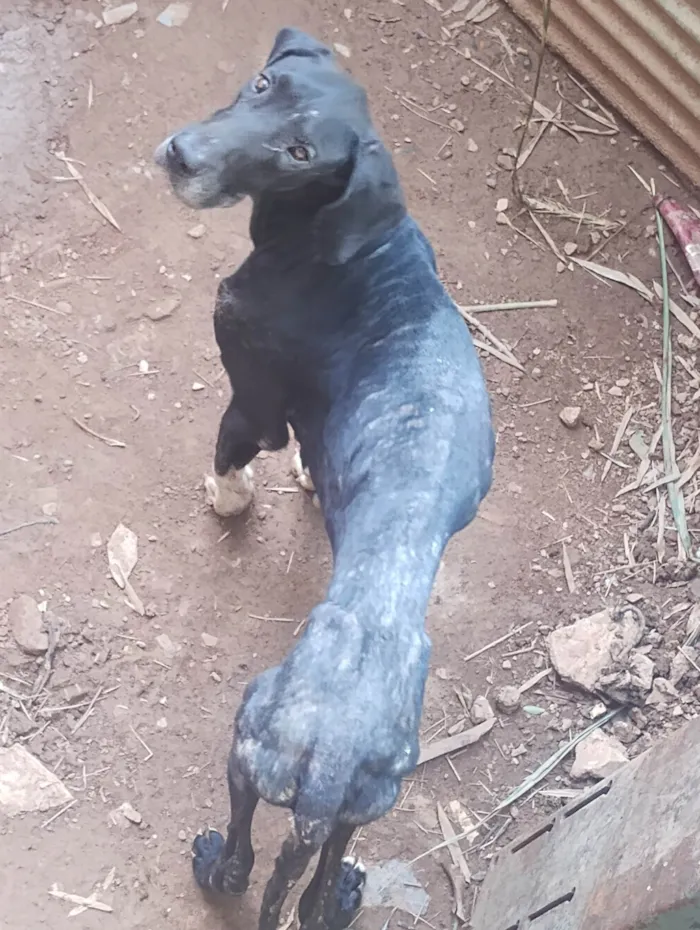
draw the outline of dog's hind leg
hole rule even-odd
[[[316,872],[302,895],[299,905],[299,921],[301,930],[345,930],[356,916],[362,900],[362,893],[366,879],[366,872],[360,861],[343,855],[355,829],[352,825],[339,824],[322,848]]]
[[[265,888],[261,909],[258,930],[277,930],[283,905],[288,895],[303,875],[310,861],[318,850],[318,845],[300,836],[297,828],[285,839],[280,853],[276,859],[273,873]]]
[[[237,515],[243,512],[252,502],[254,491],[250,463],[260,450],[259,446],[245,417],[236,405],[234,398],[225,412],[220,424],[214,461],[214,474],[205,476],[205,488],[208,501],[218,515],[223,517]]]
[[[196,837],[193,844],[193,872],[198,885],[205,890],[213,890],[232,895],[241,895],[247,890],[249,877],[254,864],[254,853],[251,840],[252,820],[259,798],[249,781],[242,773],[232,752],[228,766],[228,780],[231,809],[231,815],[226,841],[218,831],[209,831]]]

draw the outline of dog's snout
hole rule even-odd
[[[198,173],[201,167],[201,159],[197,154],[196,148],[182,135],[172,136],[167,146],[166,155],[169,167],[178,174],[185,176],[192,176]]]

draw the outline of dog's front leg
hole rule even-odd
[[[226,517],[240,514],[249,506],[253,498],[252,470],[249,465],[260,449],[249,423],[237,405],[234,397],[223,416],[220,424],[214,461],[214,474],[205,476],[205,487],[208,501],[219,516]]]
[[[302,895],[299,905],[299,922],[301,930],[344,930],[352,923],[360,906],[367,873],[361,862],[351,857],[343,857],[355,829],[353,825],[339,824],[327,842],[323,846],[316,871],[309,885]]]
[[[232,895],[241,895],[247,890],[249,877],[254,864],[254,853],[251,840],[252,821],[259,797],[249,781],[243,774],[233,751],[229,759],[228,774],[231,814],[226,841],[218,831],[209,831],[196,837],[193,846],[193,872],[198,885],[205,890],[213,890]]]

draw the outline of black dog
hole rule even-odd
[[[288,442],[291,423],[320,500],[334,556],[333,574],[325,600],[312,610],[303,637],[281,665],[260,675],[248,687],[237,715],[228,775],[232,812],[227,839],[211,831],[194,842],[194,875],[201,886],[235,894],[245,892],[254,858],[249,831],[258,798],[293,809],[294,829],[284,845],[264,895],[259,930],[275,930],[287,894],[320,848],[320,862],[298,908],[302,930],[339,930],[350,923],[360,902],[365,870],[342,856],[355,828],[383,816],[395,803],[402,778],[415,768],[419,754],[418,733],[429,654],[424,619],[435,574],[448,539],[473,519],[491,481],[494,446],[488,399],[478,359],[467,329],[437,276],[433,250],[407,212],[392,159],[373,129],[364,92],[336,65],[328,48],[298,30],[282,29],[263,71],[244,87],[232,105],[166,139],[155,154],[180,199],[195,208],[229,205],[248,195],[254,200],[250,230],[254,249],[239,270],[220,285],[215,312],[216,337],[234,396],[221,421],[209,494],[217,512],[225,515],[243,510],[253,494],[248,464],[261,449],[281,450]]]

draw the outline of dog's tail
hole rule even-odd
[[[299,786],[299,790],[294,807],[294,817],[296,831],[300,841],[319,848],[330,836],[339,821],[341,812],[346,804],[348,793],[351,788],[355,766],[351,757],[346,758],[342,753],[321,750],[317,747],[309,753],[306,767]]]

